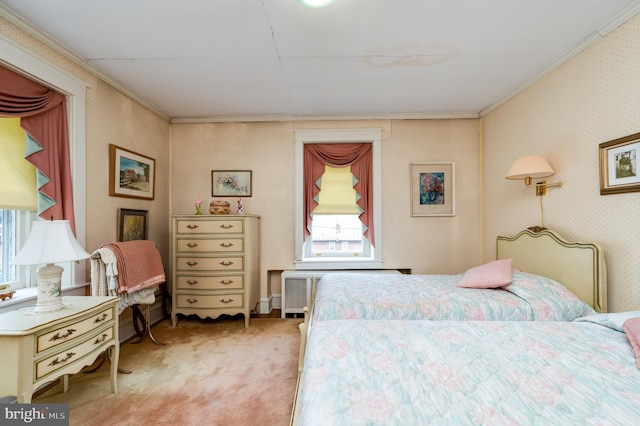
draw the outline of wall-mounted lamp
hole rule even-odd
[[[517,159],[513,164],[506,175],[506,179],[517,180],[524,180],[527,187],[531,185],[533,180],[551,176],[555,174],[555,172],[544,157],[536,155],[524,156]],[[541,196],[546,195],[547,188],[556,187],[562,187],[562,182],[552,183],[548,183],[544,180],[536,182],[536,195]]]

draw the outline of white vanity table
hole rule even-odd
[[[0,387],[0,397],[9,395],[17,397],[18,403],[30,403],[35,390],[44,384],[63,377],[64,392],[68,387],[68,375],[79,372],[83,367],[90,365],[108,348],[111,352],[111,391],[117,393],[117,373],[119,354],[117,297],[68,296],[62,298],[65,308],[49,312],[39,313],[32,312],[33,307],[15,310],[0,315]]]

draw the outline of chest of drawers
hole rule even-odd
[[[42,313],[33,313],[31,308],[20,309],[0,315],[0,381],[0,396],[16,396],[19,403],[30,403],[34,391],[42,385],[64,376],[64,390],[67,391],[67,375],[79,372],[82,368],[93,363],[100,354],[111,347],[111,384],[112,392],[117,392],[117,369],[119,355],[117,297],[63,296],[64,309]]]
[[[177,326],[178,314],[215,318],[223,314],[235,315],[240,313],[244,314],[246,327],[248,328],[251,310],[255,309],[259,299],[259,279],[260,231],[259,216],[250,215],[172,216],[172,325]]]

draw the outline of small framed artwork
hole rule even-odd
[[[452,162],[433,162],[431,163],[411,163],[410,168],[411,212],[411,216],[455,216],[455,164]]]
[[[148,210],[139,210],[123,209],[119,209],[118,232],[118,242],[124,242],[136,240],[147,240],[147,233],[148,225],[147,220]]]
[[[600,170],[600,194],[605,195],[610,194],[640,191],[640,176],[638,173],[638,166],[637,162],[640,151],[640,132],[632,135],[599,144]]]
[[[211,172],[212,186],[212,197],[252,197],[252,171],[242,170],[236,170],[232,171],[226,170],[214,170]]]
[[[112,144],[109,145],[109,195],[123,197],[153,200],[155,187],[155,160]]]

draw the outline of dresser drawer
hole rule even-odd
[[[212,252],[216,253],[225,252],[241,252],[244,250],[242,238],[226,238],[222,239],[177,239],[177,251],[181,253],[191,253]]]
[[[210,234],[214,233],[218,234],[241,233],[243,232],[243,222],[241,219],[219,220],[214,221],[196,220],[177,220],[177,234]]]
[[[215,271],[234,270],[239,271],[243,270],[243,257],[218,257],[214,258],[184,257],[179,257],[177,260],[177,267],[179,271]]]
[[[113,340],[115,335],[113,325],[100,333],[75,346],[68,347],[68,350],[62,350],[55,354],[35,363],[34,379],[33,377],[34,382],[59,369],[67,366],[81,359],[85,356],[91,353],[100,346]]]
[[[232,289],[243,289],[243,275],[229,275],[227,276],[177,276],[177,287],[179,290],[188,289],[211,290]]]
[[[81,337],[94,330],[99,326],[109,321],[113,320],[113,308],[110,307],[83,320],[36,336],[36,345],[35,349],[36,355],[46,350],[55,346]]]
[[[243,294],[206,295],[182,295],[180,293],[177,297],[177,303],[179,308],[235,308],[243,306]]]

